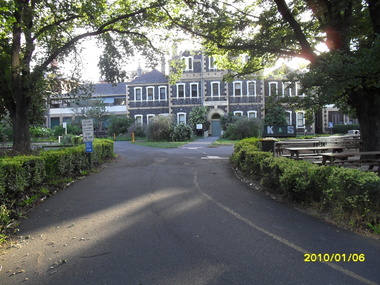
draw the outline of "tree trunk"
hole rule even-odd
[[[358,91],[350,95],[350,104],[356,109],[360,125],[361,131],[361,137],[363,141],[362,147],[361,151],[380,151],[380,88],[377,89],[365,90],[361,91],[363,92]]]
[[[29,126],[29,103],[28,105],[29,100],[24,99],[16,103],[16,107],[14,113],[12,117],[13,127],[13,150],[23,154],[27,154],[31,152],[31,140]]]

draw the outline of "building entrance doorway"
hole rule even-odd
[[[219,114],[215,114],[212,116],[211,125],[211,135],[214,136],[220,137],[222,129],[221,130],[220,116]]]

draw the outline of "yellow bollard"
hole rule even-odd
[[[116,140],[116,134],[114,132],[114,140]]]
[[[135,135],[133,131],[132,133],[132,142],[136,141],[135,140]]]

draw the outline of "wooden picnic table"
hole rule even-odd
[[[369,161],[371,160],[376,162],[378,160],[380,165],[380,151],[369,151],[365,152],[352,152],[332,153],[323,153],[321,154],[322,158],[322,165],[326,165],[326,164],[328,160],[331,164],[335,159],[338,159],[343,162],[348,160],[349,157],[352,157],[359,156],[359,158],[353,161],[359,162],[362,161]],[[362,156],[369,156],[373,157],[372,159],[364,158],[362,160]]]
[[[287,146],[291,147],[293,146],[291,145],[300,147],[308,145],[311,146],[316,147],[321,145],[321,143],[319,140],[307,139],[301,139],[297,140],[288,140],[280,141],[275,143],[275,149],[278,156],[280,156],[285,148],[283,147]]]
[[[290,158],[294,159],[299,160],[301,151],[312,151],[314,155],[315,154],[319,154],[323,153],[327,150],[331,150],[335,153],[336,152],[343,152],[343,149],[345,149],[341,146],[321,146],[317,147],[298,147],[284,148],[290,152]]]

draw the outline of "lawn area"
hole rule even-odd
[[[212,147],[227,146],[234,145],[239,141],[237,140],[220,139],[217,140],[209,146]]]
[[[144,146],[160,148],[177,148],[182,146],[190,142],[191,141],[178,142],[174,142],[164,141],[160,142],[148,141],[137,141],[133,142],[130,143],[134,144]]]

